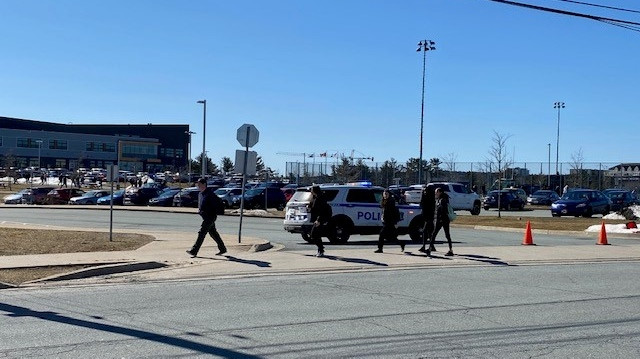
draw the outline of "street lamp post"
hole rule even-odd
[[[428,40],[421,40],[418,44],[417,52],[423,51],[423,60],[422,83],[422,94],[421,111],[420,134],[419,161],[418,172],[418,184],[422,184],[423,166],[423,141],[424,107],[424,94],[425,84],[426,62],[426,52],[431,50],[435,50],[435,42]]]
[[[548,181],[547,186],[550,190],[550,165],[551,167],[550,160],[550,148],[551,144],[549,142],[548,144]]]
[[[204,100],[200,100],[196,102],[203,105],[203,133],[202,131],[203,145],[201,159],[201,175],[203,179],[205,176],[206,171],[205,152],[206,129],[206,103],[207,103],[206,99]]]
[[[565,103],[563,102],[555,102],[554,105],[554,109],[555,107],[558,111],[557,120],[557,136],[556,157],[556,175],[559,175],[558,169],[559,155],[559,138],[560,114],[560,110],[561,108],[565,108]]]
[[[191,143],[192,143],[191,139],[193,134],[196,134],[196,132],[190,131],[184,131],[186,132],[184,133],[189,135],[189,139],[188,158],[188,174],[189,178],[188,182],[190,182],[191,178]]]

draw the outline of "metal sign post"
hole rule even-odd
[[[240,214],[238,238],[238,243],[241,243],[241,235],[243,218],[245,194],[246,179],[247,173],[247,168],[249,152],[249,147],[253,147],[258,141],[259,136],[259,132],[256,127],[250,124],[243,124],[237,131],[237,139],[240,144],[245,147],[243,168],[242,173],[243,177],[242,182],[242,189],[240,209]]]
[[[113,205],[114,183],[114,178],[118,181],[118,173],[119,175],[118,165],[107,165],[107,178],[110,182],[110,188],[111,192],[110,201],[110,217],[109,238],[109,242],[113,241],[112,236],[113,238]]]

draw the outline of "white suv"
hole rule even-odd
[[[330,222],[332,227],[332,234],[327,237],[331,243],[343,243],[347,242],[351,234],[376,234],[380,232],[382,224],[382,209],[380,205],[384,189],[381,187],[358,184],[348,185],[320,185],[321,190],[332,209],[332,218]],[[304,188],[298,188],[287,204],[285,211],[284,229],[292,233],[300,233],[305,241],[310,241],[309,235],[311,228],[309,207],[312,197],[309,187]],[[420,207],[416,205],[398,205],[401,217],[398,227],[398,234],[409,234],[412,240],[421,241],[423,222]]]
[[[473,215],[477,215],[480,213],[481,205],[481,199],[476,193],[471,191],[467,186],[460,183],[450,182],[434,182],[426,185],[428,187],[442,188],[450,196],[450,203],[454,210],[468,210]],[[405,192],[405,200],[409,203],[419,203],[421,199],[422,193],[423,185],[413,185],[411,190]]]

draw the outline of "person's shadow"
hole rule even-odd
[[[377,262],[365,259],[359,258],[355,258],[343,257],[328,255],[324,255],[324,256],[320,258],[323,258],[336,261],[344,261],[342,262],[361,264],[371,265],[387,267],[388,265],[385,263]],[[306,255],[304,256],[311,257],[316,257],[313,255]]]
[[[261,261],[257,260],[248,260],[239,258],[229,255],[222,255],[224,256],[213,257],[197,256],[197,258],[202,258],[220,261],[227,261],[239,263],[244,264],[248,264],[253,265],[264,268],[271,267],[271,266],[270,262]]]
[[[230,255],[226,255],[223,257],[226,257],[228,261],[244,264],[248,264],[263,268],[271,267],[271,266],[270,262],[263,261],[257,260],[249,260],[238,258]]]

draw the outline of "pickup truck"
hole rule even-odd
[[[454,210],[468,210],[473,215],[479,215],[482,203],[480,197],[466,186],[460,183],[450,182],[434,182],[426,185],[430,187],[441,188],[446,192],[447,192],[450,198],[450,203]],[[408,203],[420,203],[423,189],[425,185],[415,185],[411,186],[412,190],[405,191],[405,201]]]

